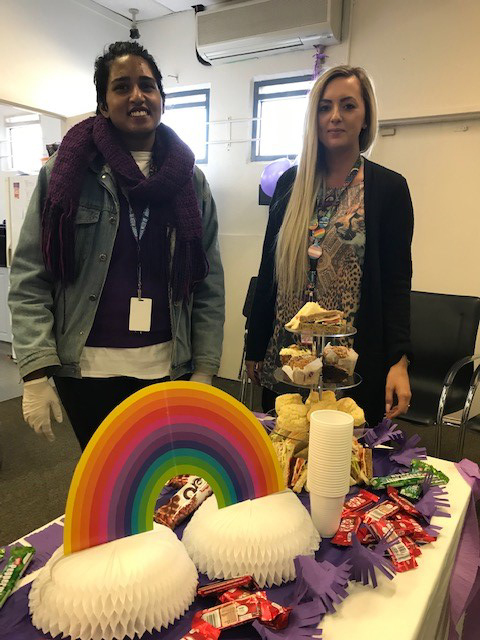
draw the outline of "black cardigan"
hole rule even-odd
[[[366,240],[360,301],[355,323],[357,330],[354,346],[359,355],[357,370],[365,380],[352,395],[362,404],[371,423],[382,417],[384,410],[385,379],[389,368],[405,354],[411,359],[410,330],[410,296],[412,271],[411,246],[413,231],[413,209],[409,191],[405,178],[399,174],[365,159],[364,170],[364,197]],[[272,199],[257,284],[249,324],[246,355],[247,360],[262,361],[273,333],[276,290],[274,279],[274,259],[276,239],[282,223],[296,173],[296,167],[292,167],[281,176]]]

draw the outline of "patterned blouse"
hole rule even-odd
[[[317,302],[326,309],[338,309],[344,312],[348,324],[353,324],[360,300],[360,292],[365,246],[364,193],[364,181],[348,186],[342,197],[336,212],[330,219],[322,244],[323,252],[317,263]],[[274,377],[275,368],[280,367],[279,350],[295,342],[293,335],[284,329],[284,324],[294,316],[306,301],[305,293],[288,297],[277,291],[274,331],[266,352],[262,374],[262,385],[272,389],[277,382]],[[328,193],[332,191],[335,198],[337,189],[330,189]]]

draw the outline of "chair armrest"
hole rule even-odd
[[[465,424],[469,420],[471,407],[476,391],[480,382],[480,364],[476,369],[472,375],[470,382],[470,386],[467,395],[462,414],[461,424]]]
[[[465,357],[457,361],[449,370],[445,377],[437,412],[437,424],[439,425],[442,423],[447,396],[451,386],[457,374],[461,368],[470,363],[480,359],[480,354]],[[480,368],[479,366],[474,373],[471,380],[471,384],[469,394],[472,389],[472,385],[475,377],[478,373],[477,380],[477,385],[480,378],[480,374],[478,374]],[[473,398],[474,390],[467,409],[469,413],[471,403]],[[464,413],[466,409],[466,402],[464,408]],[[464,415],[462,413],[462,424]]]

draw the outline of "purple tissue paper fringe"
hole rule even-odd
[[[399,448],[392,452],[389,456],[390,460],[402,466],[409,468],[413,459],[415,458],[420,459],[426,459],[426,448],[417,446],[421,439],[419,435],[415,434],[401,444]]]
[[[400,443],[405,440],[405,435],[392,420],[385,418],[375,427],[371,428],[366,431],[363,437],[365,445],[371,448],[387,442],[394,441]]]
[[[294,602],[297,604],[306,599],[320,599],[324,608],[322,613],[335,613],[334,604],[338,604],[349,595],[346,589],[348,585],[350,566],[348,562],[344,562],[338,567],[327,561],[317,562],[314,557],[304,556],[297,556],[294,561],[297,577],[294,594]]]
[[[321,638],[322,632],[317,626],[321,619],[323,614],[320,612],[325,608],[318,598],[308,602],[294,605],[289,620],[288,626],[284,629],[279,631],[275,631],[266,627],[256,620],[253,624],[253,626],[263,640],[273,640],[278,639],[285,640],[289,640]]]
[[[351,564],[350,579],[361,583],[366,586],[371,582],[374,589],[378,586],[376,573],[376,569],[382,572],[389,580],[393,579],[396,572],[392,563],[384,557],[384,553],[396,542],[383,539],[376,546],[374,550],[362,545],[355,534],[352,535],[352,546],[348,556],[348,560]]]

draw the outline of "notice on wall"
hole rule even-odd
[[[18,182],[14,182],[13,184],[14,198],[16,199],[20,199],[20,183]]]

